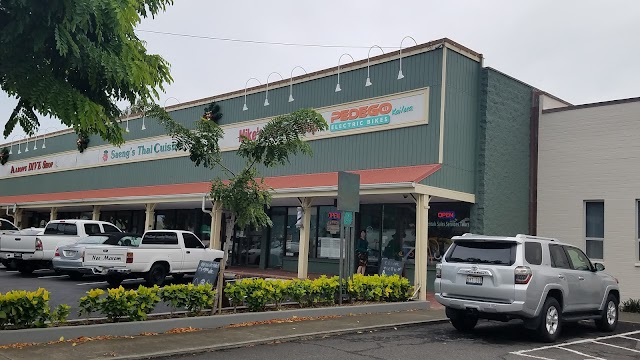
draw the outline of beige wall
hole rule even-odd
[[[640,298],[640,267],[637,231],[637,201],[640,197],[640,101],[562,111],[543,114],[540,121],[539,144],[538,201],[538,235],[554,237],[585,249],[585,238],[584,200],[604,200],[604,263],[608,272],[620,281],[623,298]]]

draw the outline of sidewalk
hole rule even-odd
[[[70,342],[32,346],[19,349],[0,349],[0,359],[7,360],[30,359],[66,360],[71,358],[75,360],[94,359],[144,359],[225,349],[315,336],[330,335],[421,324],[445,320],[444,310],[417,310],[383,314],[372,314],[326,318],[300,321],[287,320],[268,324],[238,327],[233,325],[229,327],[185,333],[164,334],[95,341],[79,342],[75,345]]]

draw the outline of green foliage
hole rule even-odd
[[[66,322],[67,319],[70,314],[70,306],[65,304],[59,304],[54,310],[51,314],[51,322],[55,325],[59,325]]]
[[[118,145],[123,142],[122,131],[115,120],[122,114],[116,104],[122,100],[133,104],[139,99],[150,101],[159,97],[158,90],[164,90],[163,85],[172,81],[169,71],[169,64],[160,56],[147,53],[143,42],[137,36],[134,30],[144,17],[153,17],[173,4],[173,0],[72,0],[47,2],[45,7],[40,1],[3,0],[0,7],[0,88],[19,100],[5,125],[4,136],[8,136],[18,124],[26,133],[33,134],[39,125],[35,112],[60,119],[63,124],[92,134],[97,133],[105,140]]]
[[[198,314],[202,312],[202,310],[209,308],[214,308],[215,292],[211,284],[197,285],[190,283],[188,284],[179,284],[167,285],[161,289],[159,295],[162,301],[166,303],[172,307],[172,311],[174,311],[178,308],[184,308],[191,314]]]
[[[104,291],[101,289],[93,289],[88,291],[86,296],[81,297],[79,303],[79,316],[85,316],[89,317],[95,312],[99,311],[100,307],[100,296],[104,294]]]
[[[636,299],[629,299],[621,303],[621,311],[624,312],[640,313],[640,300]]]
[[[312,109],[301,109],[289,114],[279,116],[273,119],[260,131],[255,140],[242,136],[238,154],[246,160],[246,166],[236,173],[221,163],[219,141],[224,135],[224,130],[215,122],[222,117],[219,105],[214,103],[206,107],[204,117],[195,122],[195,130],[190,130],[177,122],[159,106],[151,105],[148,115],[158,120],[175,140],[178,150],[189,151],[191,160],[197,165],[212,168],[220,167],[228,174],[228,180],[218,178],[213,181],[209,196],[213,200],[223,204],[224,209],[232,213],[238,226],[242,228],[251,225],[259,228],[272,225],[270,218],[265,212],[265,208],[270,206],[272,197],[255,165],[270,167],[287,164],[290,157],[299,154],[312,155],[311,147],[304,141],[304,136],[328,129],[328,125],[322,116]]]
[[[36,291],[29,291],[17,290],[8,292],[4,294],[0,294],[0,329],[4,329],[8,327],[17,328],[22,328],[45,327],[47,321],[51,320],[49,301],[49,292],[44,289],[40,288]],[[58,321],[63,314],[60,314],[56,319]]]
[[[308,279],[304,280],[295,279],[291,280],[285,280],[285,297],[292,301],[298,303],[300,307],[304,307],[311,285],[311,280]]]
[[[234,308],[234,312],[237,307],[242,305],[246,296],[245,289],[243,286],[238,286],[234,283],[227,283],[224,290],[225,296],[229,299],[231,304]]]
[[[116,322],[124,318],[134,321],[146,320],[148,314],[152,312],[155,306],[160,300],[158,293],[160,289],[156,286],[149,288],[141,286],[136,290],[126,290],[121,286],[118,288],[109,289],[105,297],[100,297],[105,293],[100,289],[94,289],[89,291],[86,296],[80,299],[80,315],[87,314],[94,312],[99,312],[106,316],[109,321]]]
[[[372,275],[374,276],[367,276],[359,274],[355,274],[349,281],[347,285],[347,289],[352,299],[360,301],[387,301],[391,302],[406,301],[410,299],[412,288],[408,279],[396,275],[388,276]]]
[[[5,147],[0,150],[0,165],[5,165],[9,158],[9,149],[6,147]]]

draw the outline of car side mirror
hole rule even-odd
[[[595,263],[596,272],[597,271],[603,271],[605,270],[605,266],[601,263]]]

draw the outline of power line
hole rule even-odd
[[[221,41],[245,43],[269,45],[287,46],[306,47],[331,48],[349,48],[368,49],[371,47],[365,46],[339,45],[317,44],[292,43],[280,42],[274,42],[254,40],[227,38],[198,35],[176,33],[159,31],[149,30],[137,29],[134,31],[142,32],[182,37],[202,39]],[[381,47],[387,49],[399,49],[399,47]]]

